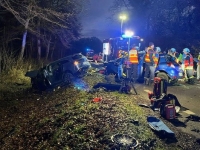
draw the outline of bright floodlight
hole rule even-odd
[[[126,38],[129,38],[133,36],[134,34],[134,32],[130,31],[125,31],[125,34],[121,36],[123,37]]]
[[[118,17],[122,20],[126,20],[127,19],[126,15],[121,15]]]
[[[141,43],[143,40],[144,39],[140,39]]]

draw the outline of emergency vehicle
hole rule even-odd
[[[127,38],[119,37],[104,39],[103,42],[103,57],[104,61],[107,60],[113,60],[117,58],[119,58],[120,52],[121,51],[128,52],[128,45],[130,49],[131,49],[133,45],[138,46],[140,49],[141,44],[140,41],[140,37],[138,36],[134,36],[130,38]],[[130,44],[129,46],[129,42],[130,40]]]

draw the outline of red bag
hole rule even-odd
[[[175,106],[172,104],[168,104],[166,105],[165,106],[165,115],[166,119],[175,119],[176,109],[175,111]]]

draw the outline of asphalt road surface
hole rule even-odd
[[[181,82],[177,85],[172,86],[168,86],[167,91],[168,95],[169,93],[175,95],[178,99],[180,103],[185,110],[183,110],[184,113],[189,114],[193,114],[200,115],[200,83],[196,83],[193,85],[192,85],[185,83]],[[148,92],[153,90],[153,85],[149,86],[147,86],[143,84],[135,84],[135,86],[139,94],[143,97],[148,100]]]

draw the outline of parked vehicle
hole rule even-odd
[[[79,53],[77,54],[71,55],[50,63],[42,68],[38,70],[31,71],[26,73],[26,77],[27,76],[31,78],[31,81],[32,87],[40,90],[44,90],[51,87],[60,86],[64,85],[69,84],[72,82],[73,78],[78,77],[84,77],[82,76],[86,75],[87,71],[91,66],[89,62],[86,57]]]
[[[176,63],[172,56],[167,54],[168,55],[161,54],[159,58],[158,64],[155,71],[155,76],[159,77],[163,79],[166,79],[168,82],[169,83],[173,84],[177,82],[179,80],[177,79],[182,79],[183,77],[183,73],[184,73],[182,69],[181,68],[180,64]]]
[[[155,76],[158,77],[163,78],[161,79],[166,79],[168,83],[173,84],[177,82],[179,78],[180,79],[183,78],[183,70],[182,70],[180,65],[173,60],[172,56],[164,54],[161,54],[159,60],[158,59],[158,64],[155,71]],[[117,78],[118,61],[121,59],[119,57],[118,59],[112,60],[107,63],[103,64],[106,66],[106,71],[104,71],[108,74],[115,74]],[[138,82],[143,82],[144,80],[144,73],[145,69],[143,63],[143,59],[140,59],[138,67]]]

